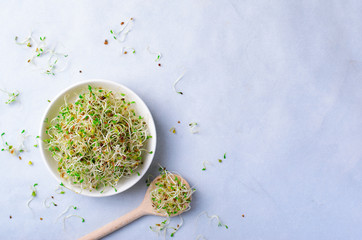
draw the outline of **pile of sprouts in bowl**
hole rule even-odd
[[[66,181],[81,188],[91,191],[95,189],[103,191],[107,187],[112,187],[117,191],[115,187],[120,179],[131,175],[137,173],[137,168],[143,163],[142,159],[142,155],[145,150],[144,146],[147,139],[149,138],[147,125],[142,116],[138,115],[133,106],[136,102],[127,100],[125,94],[114,93],[100,87],[94,88],[89,85],[88,90],[81,93],[76,99],[74,103],[68,103],[66,96],[64,105],[61,106],[59,113],[56,117],[48,122],[48,126],[46,132],[50,138],[45,140],[47,146],[53,157],[57,161],[60,177]]]

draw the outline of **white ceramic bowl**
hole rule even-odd
[[[45,113],[42,119],[40,131],[40,149],[45,163],[49,170],[59,183],[62,182],[68,188],[75,192],[86,196],[99,197],[110,196],[124,191],[128,189],[138,182],[147,171],[152,162],[156,147],[156,131],[154,121],[148,108],[138,95],[126,87],[118,83],[110,81],[98,79],[85,81],[72,85],[60,93],[52,100]],[[143,164],[136,169],[140,173],[140,177],[136,174],[126,178],[121,178],[116,187],[117,192],[111,188],[101,193],[95,190],[90,191],[70,184],[61,179],[60,175],[57,170],[58,166],[56,161],[52,156],[46,144],[43,140],[49,138],[46,132],[47,123],[45,123],[45,119],[49,119],[49,121],[57,116],[61,107],[64,103],[64,96],[68,95],[67,100],[69,102],[73,102],[80,93],[88,90],[88,85],[95,87],[100,87],[112,91],[126,94],[127,100],[136,102],[135,107],[136,112],[143,117],[147,124],[149,133],[153,137],[147,140],[146,145],[147,152],[153,151],[153,154],[143,153]]]

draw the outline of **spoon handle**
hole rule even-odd
[[[78,239],[81,240],[95,240],[100,239],[126,225],[143,216],[147,214],[142,205],[135,209],[119,218],[113,221],[94,231]]]

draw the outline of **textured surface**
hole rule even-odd
[[[99,199],[80,196],[68,191],[63,195],[55,194],[56,183],[43,163],[38,149],[33,148],[34,136],[38,135],[41,117],[50,99],[70,84],[92,78],[102,78],[122,83],[136,92],[148,105],[155,119],[158,135],[158,149],[149,173],[156,174],[159,163],[182,174],[196,188],[191,211],[183,215],[185,223],[174,239],[192,239],[201,234],[210,239],[362,239],[362,173],[362,61],[362,3],[358,1],[273,1],[209,1],[41,1],[0,1],[0,88],[20,91],[19,101],[11,105],[0,104],[0,132],[6,132],[8,142],[14,142],[23,128],[31,135],[26,143],[30,151],[23,154],[21,161],[0,151],[2,196],[0,200],[0,239],[73,239],[79,237],[136,207],[141,201],[146,190],[143,179],[131,189],[116,196]],[[14,36],[25,37],[32,29],[36,37],[46,35],[49,43],[64,45],[69,55],[69,68],[54,77],[46,76],[28,65],[29,49],[14,44]],[[106,239],[158,239],[148,227],[163,220],[150,215],[141,219],[112,235]],[[112,40],[108,30],[115,28],[128,17],[135,17],[135,27],[123,44]],[[70,204],[78,206],[76,213],[87,219],[83,224],[78,218],[67,219],[64,231],[61,221],[56,222],[57,216]],[[219,215],[230,229],[218,228],[216,221],[209,225],[206,217],[201,217],[198,226],[194,222],[197,215],[204,210]],[[31,193],[30,185],[39,183],[37,197],[31,204],[33,211],[25,207]],[[160,67],[146,50],[147,46],[164,54]],[[177,87],[185,93],[181,96],[173,91],[172,84],[184,70],[185,75]],[[42,206],[42,200],[53,195],[58,206],[47,209]],[[190,134],[187,124],[195,121],[200,124],[200,134]],[[136,48],[136,54],[121,55],[122,46]],[[205,171],[201,171],[204,159],[213,162]],[[221,164],[217,161],[225,152],[228,158]],[[170,127],[176,127],[177,135],[169,133]],[[1,103],[6,100],[5,95],[0,95]],[[28,160],[34,161],[34,166],[28,166]],[[107,46],[103,44],[105,39],[110,40]]]

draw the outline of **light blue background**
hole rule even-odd
[[[0,104],[0,132],[6,132],[8,142],[14,142],[23,128],[31,135],[27,142],[29,150],[20,160],[0,151],[1,196],[0,201],[0,239],[75,239],[103,225],[136,207],[141,201],[146,190],[145,178],[129,190],[116,196],[105,198],[84,197],[68,191],[63,195],[55,194],[56,182],[44,166],[38,149],[33,148],[34,136],[38,135],[41,118],[49,99],[73,83],[92,78],[101,78],[116,81],[133,89],[148,105],[155,119],[158,135],[158,149],[149,172],[155,174],[159,163],[182,174],[196,188],[191,211],[183,215],[185,223],[174,239],[194,239],[201,233],[208,239],[362,239],[362,26],[362,1],[257,1],[213,1],[209,0],[191,1],[63,1],[44,0],[40,1],[0,1],[0,88],[21,91],[18,101],[11,105]],[[70,62],[67,70],[53,77],[46,76],[31,68],[27,62],[29,49],[14,44],[14,36],[25,37],[32,29],[36,37],[46,35],[49,43],[61,43],[67,48]],[[161,221],[159,217],[147,216],[111,235],[106,239],[157,239],[157,234],[150,231],[149,226]],[[112,40],[108,31],[129,17],[135,17],[135,26],[123,45]],[[76,218],[68,219],[64,231],[61,222],[55,222],[58,215],[71,203],[79,207],[77,213],[86,219],[85,224]],[[204,217],[195,225],[196,216],[204,210],[220,216],[230,229],[219,228]],[[31,193],[30,185],[39,183],[37,198],[32,202],[33,212],[25,206]],[[151,55],[144,49],[148,46],[164,54],[159,68]],[[185,69],[186,73],[177,88],[185,93],[181,96],[173,91],[172,84]],[[53,194],[58,207],[44,208],[41,201]],[[200,126],[200,134],[190,134],[187,124],[196,121]],[[134,47],[137,55],[121,55],[121,46]],[[205,172],[201,171],[205,159],[213,163]],[[225,151],[228,157],[221,165],[217,161]],[[169,133],[170,127],[176,127],[177,135]],[[26,164],[30,160],[34,162],[33,167]],[[103,44],[105,39],[109,40],[108,47]],[[173,225],[178,224],[179,219],[173,219]],[[7,99],[1,94],[1,103]]]

